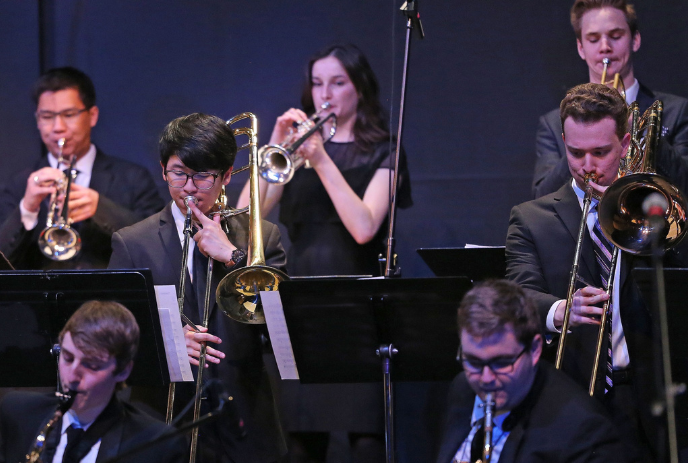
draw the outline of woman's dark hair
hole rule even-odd
[[[312,69],[315,62],[329,56],[336,57],[346,71],[358,94],[358,101],[356,119],[353,130],[355,143],[362,151],[371,151],[376,143],[388,139],[389,135],[386,125],[386,118],[379,100],[379,86],[375,75],[366,58],[358,48],[351,44],[337,44],[329,47],[313,55],[309,61],[306,71],[306,81],[301,100],[302,106],[307,115],[315,112],[312,94]]]

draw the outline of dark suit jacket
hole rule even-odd
[[[38,238],[46,223],[48,198],[42,203],[39,213],[37,226],[31,231],[25,230],[20,217],[19,204],[25,192],[27,179],[31,172],[49,165],[47,157],[41,157],[32,168],[24,170],[11,178],[0,193],[0,249],[17,269],[36,270],[54,268],[106,268],[110,255],[110,239],[114,231],[137,222],[163,208],[164,202],[160,197],[151,175],[147,169],[127,161],[106,155],[98,149],[93,167],[90,186],[100,194],[97,210],[93,217],[74,226],[82,237],[82,249],[80,255],[70,261],[56,262],[46,258],[40,253],[37,243]]]
[[[554,193],[516,206],[512,209],[506,244],[507,278],[520,284],[536,303],[544,326],[547,313],[554,302],[566,298],[570,273],[573,262],[576,242],[582,211],[572,186],[568,183]],[[621,320],[627,342],[633,379],[633,387],[639,408],[643,413],[643,426],[651,442],[654,442],[655,424],[650,412],[650,406],[655,396],[654,381],[652,316],[630,274],[632,267],[648,266],[647,261],[638,257],[623,253],[619,284]],[[598,328],[594,326],[580,326],[573,329],[568,337],[563,362],[563,369],[587,390],[593,364]],[[582,247],[579,274],[584,280],[602,287],[590,233],[585,233]],[[667,253],[665,264],[679,266],[687,264],[685,249],[674,249]],[[596,386],[596,396],[603,395],[605,362],[600,362]],[[606,337],[602,352],[606,352]],[[550,347],[556,347],[556,341]]]
[[[57,405],[56,398],[47,395],[25,392],[12,392],[6,395],[0,407],[0,463],[15,463],[24,460],[26,454],[33,445],[35,438],[46,423],[52,417]],[[119,420],[101,438],[101,443],[96,462],[102,462],[172,430],[163,423],[153,419],[127,404],[118,402],[120,415]],[[184,462],[187,452],[186,438],[178,437],[127,458],[126,462],[155,463]],[[52,431],[59,433],[59,428]]]
[[[664,105],[662,120],[662,139],[656,167],[657,172],[669,179],[684,192],[688,191],[688,100],[674,95],[652,91],[641,84],[637,98],[640,110],[644,111],[656,100],[662,100]],[[566,157],[565,146],[561,136],[562,132],[559,109],[555,109],[540,118],[536,136],[536,162],[532,189],[534,197],[540,197],[556,191],[571,178]]]
[[[222,344],[212,346],[227,355],[219,365],[210,364],[208,377],[220,378],[235,398],[239,413],[245,422],[246,437],[240,440],[222,420],[216,428],[220,437],[219,442],[225,453],[235,462],[262,462],[275,461],[286,452],[265,367],[262,359],[261,326],[238,323],[224,315],[213,302],[210,314],[209,331],[222,339]],[[178,285],[182,258],[182,249],[169,203],[162,211],[133,226],[120,230],[113,235],[112,243],[113,251],[109,268],[151,268],[154,285]],[[262,225],[266,264],[284,271],[286,262],[278,227],[263,220]],[[228,219],[229,232],[228,238],[234,245],[246,251],[248,246],[248,217],[244,214]],[[187,295],[183,312],[195,323],[200,323],[199,309],[192,304],[193,295],[188,291],[190,285],[187,278]],[[212,277],[211,294],[213,300],[218,282],[233,269],[228,269],[220,263],[216,263]],[[184,403],[193,396],[195,384],[182,383],[178,385],[177,403]]]
[[[504,430],[510,431],[499,458],[499,463],[524,463],[625,462],[623,447],[612,424],[600,405],[570,380],[547,363],[540,362],[536,378],[530,391],[522,403],[517,406],[504,421]],[[451,386],[448,399],[448,413],[437,463],[450,463],[471,429],[470,423],[476,395],[463,373],[456,377]]]

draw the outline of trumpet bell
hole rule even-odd
[[[64,224],[58,224],[44,229],[41,233],[38,240],[39,248],[44,255],[50,259],[56,261],[63,261],[68,260],[74,257],[80,252],[82,244],[80,235],[68,225]]]
[[[224,277],[218,285],[216,292],[216,301],[221,310],[229,317],[238,322],[250,324],[265,324],[265,318],[260,296],[260,291],[277,291],[280,282],[290,279],[285,273],[277,269],[263,265],[252,265],[252,266],[236,269]]]
[[[652,239],[654,231],[659,233],[659,246],[666,249],[678,244],[685,235],[686,229],[686,213],[688,206],[685,197],[681,191],[661,175],[654,173],[637,173],[625,176],[615,181],[605,192],[598,206],[598,216],[603,233],[613,244],[622,250],[635,255],[650,255],[652,251]],[[668,206],[664,213],[662,229],[656,230],[652,228],[643,209],[643,203],[648,196],[654,193],[660,193],[666,200]]]
[[[298,166],[294,166],[293,158],[286,149],[278,145],[265,145],[258,151],[259,167],[259,173],[268,183],[275,184],[286,184],[292,179],[294,172]]]

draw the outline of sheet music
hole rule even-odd
[[[176,289],[174,285],[167,285],[163,286],[154,286],[166,355],[168,368],[171,382],[177,382],[194,381],[187,354],[184,335],[177,300]]]
[[[291,379],[299,379],[299,376],[287,327],[280,296],[278,291],[261,291],[261,299],[269,334],[280,375],[282,380]]]

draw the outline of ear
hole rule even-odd
[[[585,52],[580,39],[578,39],[576,40],[577,46],[577,50],[579,55],[581,59],[585,60]]]
[[[632,39],[632,51],[636,53],[639,49],[641,45],[641,36],[639,31],[636,31],[636,32]]]
[[[543,344],[543,340],[541,335],[537,334],[533,339],[530,352],[532,360],[533,365],[537,364],[539,360],[542,353]]]
[[[126,380],[129,376],[132,370],[133,366],[133,360],[128,363],[128,364],[121,372],[116,375],[115,374],[115,378],[116,382],[122,382]]]
[[[163,162],[160,162],[160,165],[162,169],[162,174],[163,180],[167,180],[165,178],[165,172],[166,166],[161,163]]]
[[[98,120],[99,114],[99,109],[97,106],[93,106],[88,110],[90,117],[90,125],[92,128],[96,126]]]
[[[625,156],[630,145],[631,137],[630,133],[626,133],[622,139],[621,140],[622,149],[621,152],[621,159]]]
[[[225,185],[225,186],[229,184],[231,179],[233,167],[230,167],[228,171],[224,173],[223,177],[222,178],[222,184]]]

